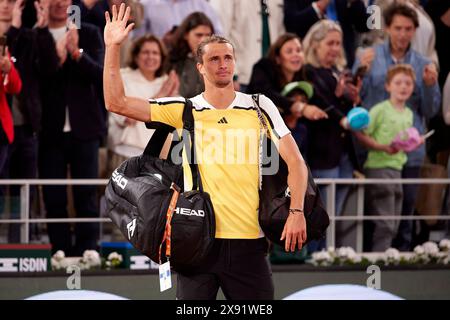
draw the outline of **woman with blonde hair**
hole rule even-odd
[[[342,30],[338,24],[330,20],[321,20],[312,26],[308,32],[303,42],[305,50],[305,62],[304,71],[305,79],[311,82],[314,88],[314,95],[310,102],[328,113],[329,118],[321,121],[311,122],[308,129],[309,141],[308,157],[313,176],[317,178],[351,178],[356,164],[356,159],[351,135],[349,131],[345,115],[353,106],[359,102],[359,94],[360,80],[354,80],[350,73],[345,71],[346,61],[342,41],[343,37]],[[336,215],[341,213],[349,187],[339,186],[336,191]],[[326,195],[323,189],[322,194],[325,199]],[[315,246],[311,244],[309,248]]]
[[[337,32],[341,37],[340,41],[333,42],[332,44],[337,45],[332,53],[335,54],[329,56],[328,64],[335,66],[338,69],[342,71],[346,66],[347,62],[345,57],[345,53],[342,44],[342,35],[343,33],[341,27],[337,23],[330,20],[321,20],[313,25],[308,32],[303,41],[303,45],[305,49],[305,61],[310,64],[316,67],[320,67],[324,61],[317,56],[317,49],[321,41],[325,39],[329,33]],[[332,39],[336,40],[336,36]]]

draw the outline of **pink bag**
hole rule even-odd
[[[406,152],[410,152],[414,150],[421,144],[422,138],[420,134],[416,128],[415,127],[411,127],[398,133],[391,143],[391,146],[399,150]]]

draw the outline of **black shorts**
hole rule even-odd
[[[188,272],[178,272],[177,277],[177,299],[182,300],[215,300],[219,287],[221,288],[226,298],[233,300],[274,300],[274,288],[272,278],[272,274],[269,262],[267,258],[268,248],[268,241],[264,238],[259,239],[216,239],[212,250],[205,264],[196,270]]]

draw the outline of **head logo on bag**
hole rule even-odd
[[[204,210],[198,210],[192,209],[192,210],[188,208],[182,208],[178,207],[175,209],[175,213],[177,214],[191,216],[195,216],[204,217],[205,215],[205,214]]]
[[[116,168],[113,173],[112,176],[112,181],[114,181],[120,188],[125,189],[126,185],[127,185],[128,181],[125,177],[118,172]]]
[[[127,225],[128,235],[128,237],[131,241],[131,238],[134,234],[136,226],[136,218],[134,219],[129,223]]]

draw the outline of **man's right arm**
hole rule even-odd
[[[127,26],[126,24],[130,15],[130,7],[125,10],[125,6],[122,2],[118,13],[115,5],[112,9],[112,20],[108,12],[105,13],[106,23],[104,34],[105,44],[105,59],[103,77],[103,82],[105,105],[108,111],[112,112],[137,120],[147,122],[151,120],[150,113],[150,103],[143,99],[125,96],[123,82],[120,73],[120,45],[128,35],[134,25],[133,23]]]
[[[144,99],[125,96],[124,87],[120,72],[120,45],[111,45],[106,47],[105,56],[105,61],[103,77],[104,96],[106,109],[111,112],[119,114],[137,120],[147,122],[151,121],[150,112],[150,103]]]

